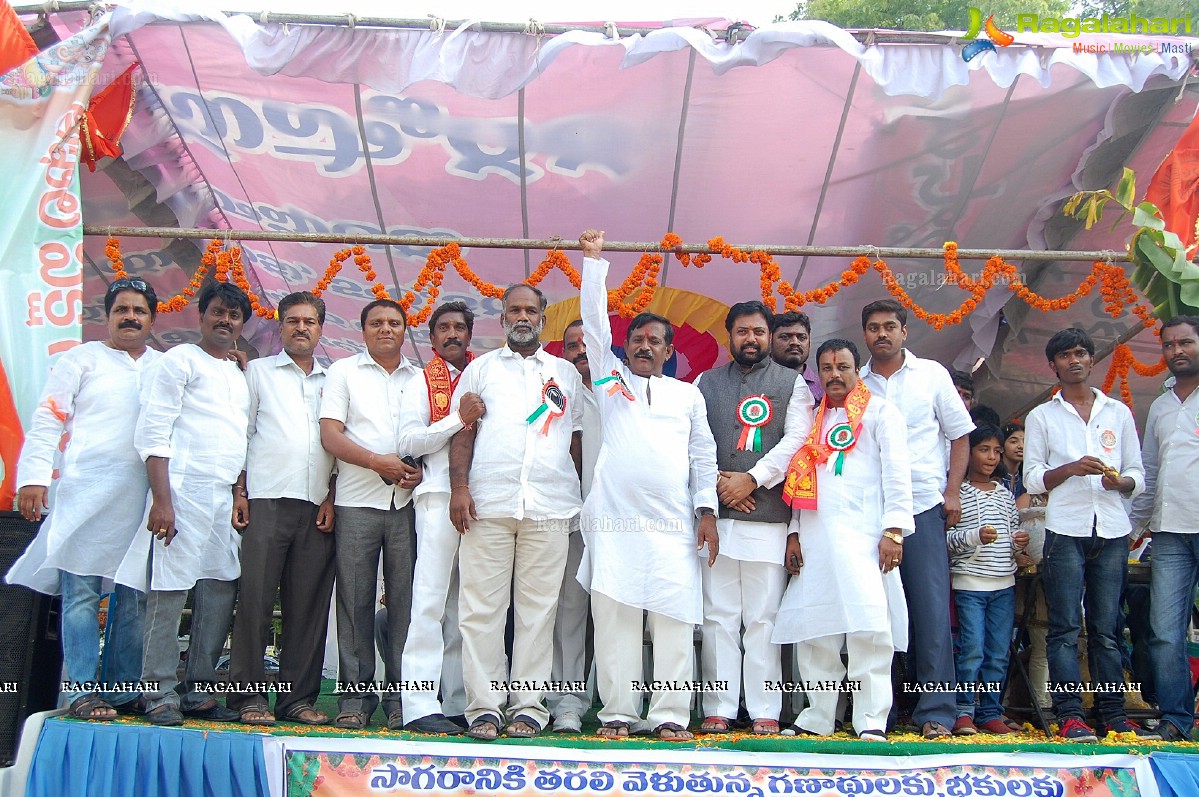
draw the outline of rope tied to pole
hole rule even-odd
[[[620,41],[620,35],[619,30],[615,22],[609,21],[604,24],[605,34],[606,36],[614,41]]]
[[[434,33],[439,37],[444,34],[446,23],[445,19],[429,13],[429,30]]]

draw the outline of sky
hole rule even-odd
[[[423,18],[432,15],[448,20],[461,19],[500,22],[527,22],[530,18],[542,22],[654,22],[715,17],[748,22],[757,26],[768,24],[778,15],[786,16],[796,5],[790,0],[603,0],[570,0],[521,0],[517,2],[484,2],[480,0],[432,0],[416,3],[372,0],[226,0],[217,3],[223,10],[242,10],[255,12],[265,10],[320,14],[353,13],[360,16],[370,15],[397,18]]]

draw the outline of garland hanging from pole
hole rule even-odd
[[[970,295],[951,313],[935,313],[922,308],[911,297],[883,259],[857,256],[834,282],[802,292],[781,278],[781,271],[773,256],[761,250],[747,251],[728,245],[720,236],[707,241],[713,252],[732,262],[758,265],[762,302],[775,311],[780,295],[786,311],[797,311],[807,304],[824,304],[872,270],[877,271],[886,291],[917,318],[937,330],[963,322],[995,285],[1002,284],[1030,307],[1047,312],[1065,310],[1098,288],[1106,313],[1116,319],[1129,308],[1146,328],[1157,326],[1152,307],[1139,297],[1123,268],[1109,261],[1097,260],[1076,290],[1059,298],[1048,298],[1035,293],[1020,278],[1016,267],[997,255],[988,259],[980,275],[974,278],[962,271],[955,241],[943,244],[945,281]],[[500,298],[504,289],[483,280],[470,267],[456,242],[431,250],[412,287],[397,300],[408,314],[408,324],[413,327],[426,323],[439,296],[441,283],[450,267],[482,296]],[[251,289],[238,245],[226,249],[224,239],[211,239],[186,288],[158,305],[158,313],[178,312],[188,305],[211,269],[219,281],[233,280],[249,297],[254,313],[263,318],[278,318],[275,309],[262,304]],[[664,254],[646,251],[618,287],[609,291],[608,310],[629,319],[648,308],[656,292]],[[1160,376],[1166,370],[1164,359],[1152,364],[1139,363],[1126,343],[1115,347],[1103,388],[1107,393],[1119,382],[1122,400],[1132,406],[1129,371],[1144,377]],[[312,292],[319,296],[327,289],[351,256],[377,299],[392,299],[373,268],[371,258],[362,245],[337,250]],[[536,286],[554,270],[561,271],[577,290],[582,278],[565,253],[556,249],[550,251],[524,283]],[[685,267],[703,268],[712,261],[712,254],[682,252],[683,239],[669,232],[660,241],[661,252],[671,253]],[[105,252],[118,279],[127,277],[118,239],[108,238]],[[410,312],[418,296],[423,297],[420,311]]]

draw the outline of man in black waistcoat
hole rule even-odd
[[[782,500],[781,487],[790,460],[805,439],[812,422],[813,396],[798,372],[780,365],[770,357],[773,313],[758,300],[734,304],[725,320],[733,362],[704,373],[696,383],[706,402],[709,424],[717,445],[720,552],[713,567],[703,570],[704,612],[702,662],[704,680],[727,682],[727,690],[705,692],[703,703],[705,719],[700,731],[726,732],[736,716],[742,687],[755,734],[778,733],[782,693],[775,685],[782,680],[779,647],[770,642],[775,616],[787,580],[783,562],[791,510]]]

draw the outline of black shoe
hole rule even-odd
[[[167,703],[146,711],[145,716],[150,723],[157,726],[181,726],[184,722],[184,718],[178,706],[172,703]]]
[[[451,715],[446,718],[450,721],[461,726],[463,728],[467,728],[469,724],[464,714],[460,714],[458,715]]]
[[[1139,740],[1152,741],[1161,740],[1161,735],[1157,732],[1143,728],[1137,723],[1127,718],[1122,718],[1114,722],[1106,725],[1106,734],[1119,733],[1131,733]]]
[[[1162,741],[1171,742],[1190,742],[1191,738],[1169,721],[1163,719],[1157,727],[1156,730]]]
[[[419,718],[404,725],[403,730],[411,732],[427,734],[438,734],[459,735],[465,731],[465,727],[461,726],[440,714],[435,714]]]
[[[217,722],[230,722],[239,721],[240,717],[239,713],[222,705],[218,702],[214,700],[211,705],[207,705],[203,708],[195,708],[182,711],[183,716]]]

